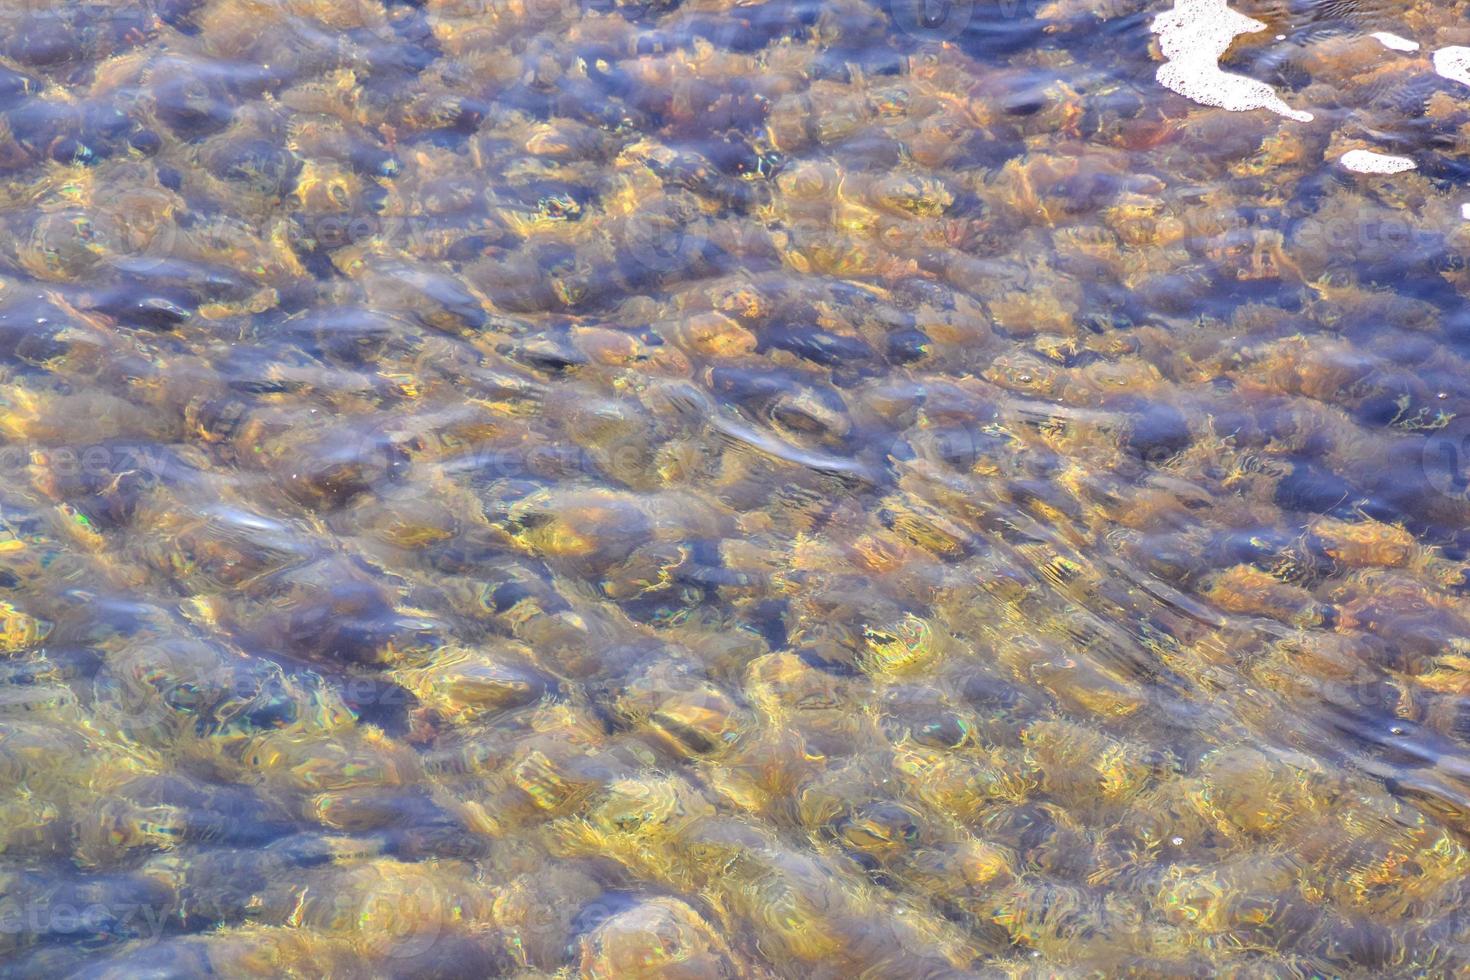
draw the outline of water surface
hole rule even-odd
[[[1470,33],[1451,4],[1240,1],[1232,12],[1262,28],[1201,37],[1207,57],[1163,50],[1153,27],[1232,10],[1212,2],[562,2],[558,0],[112,0],[5,5],[0,24],[0,968],[4,976],[797,977],[1448,975],[1466,969],[1470,812],[1470,389],[1467,385],[1470,89],[1451,70]],[[1214,108],[1180,67],[1207,78],[1237,76],[1264,108]],[[1402,173],[1355,173],[1356,151],[1410,160]]]

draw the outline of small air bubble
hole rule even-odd
[[[1170,842],[1173,846],[1178,847],[1184,845],[1184,838],[1181,836],[1176,836],[1171,838]]]

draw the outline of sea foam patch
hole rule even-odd
[[[1459,46],[1450,46],[1433,52],[1433,62],[1436,72],[1446,78],[1470,85],[1470,48]]]
[[[1344,154],[1340,159],[1342,166],[1355,172],[1369,174],[1394,174],[1416,169],[1416,164],[1411,158],[1382,154],[1366,150],[1353,150]]]
[[[1222,70],[1217,63],[1238,36],[1265,30],[1267,25],[1227,7],[1226,0],[1177,0],[1173,8],[1158,15],[1150,27],[1159,37],[1161,52],[1167,61],[1157,71],[1157,80],[1167,88],[1195,102],[1234,111],[1246,111],[1263,108],[1301,122],[1311,121],[1311,113],[1291,109],[1267,83]]]
[[[1384,46],[1392,50],[1404,52],[1413,52],[1420,49],[1420,43],[1389,32],[1374,32],[1370,36],[1377,40]]]

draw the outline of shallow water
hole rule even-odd
[[[1237,2],[1262,28],[1161,51],[1165,2],[619,3],[600,0],[170,0],[60,4],[9,2],[0,18],[0,974],[8,976],[391,976],[786,977],[1451,975],[1470,964],[1470,601],[1470,356],[1469,87],[1446,69],[1470,38],[1461,3]],[[1276,112],[1202,106],[1226,72]],[[1365,152],[1410,160],[1405,173],[1353,173]],[[1176,25],[1191,27],[1219,2],[1181,0]]]

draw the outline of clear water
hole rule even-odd
[[[1250,78],[1292,113],[1212,108],[1161,83],[1160,2],[711,3],[233,0],[25,4],[0,10],[0,975],[795,977],[1448,975],[1465,970],[1470,770],[1470,428],[1467,384],[1470,90],[1434,54],[1470,41],[1453,4],[1237,3],[1265,29],[1233,36],[1193,70]],[[1343,165],[1354,149],[1409,159],[1412,171],[1363,175]]]

